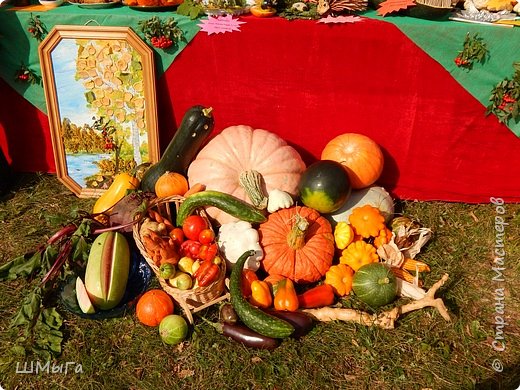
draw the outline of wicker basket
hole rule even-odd
[[[220,268],[220,272],[216,280],[208,286],[185,290],[181,290],[170,285],[167,280],[161,278],[159,268],[147,252],[141,239],[140,232],[142,221],[140,221],[133,226],[133,237],[140,252],[154,272],[158,279],[162,288],[182,307],[190,323],[193,323],[192,313],[196,312],[211,305],[227,298],[227,294],[223,295],[225,290],[226,262],[224,258],[221,263]],[[150,203],[149,209],[153,209],[158,212],[163,217],[175,224],[176,213],[184,198],[180,196],[169,196],[171,197],[157,198]],[[209,220],[203,209],[199,209],[197,213],[209,222]]]

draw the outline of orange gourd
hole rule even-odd
[[[152,289],[143,294],[136,304],[136,315],[139,321],[145,325],[151,326],[155,326],[159,325],[162,319],[168,315],[173,314],[174,310],[174,304],[171,298],[165,291],[157,289]]]
[[[355,133],[345,133],[336,137],[328,142],[320,155],[322,160],[332,160],[341,163],[347,170],[352,188],[359,189],[367,187],[374,183],[380,176],[383,170],[384,160],[383,154],[378,144],[368,137],[364,135]]]
[[[349,221],[356,235],[359,235],[365,238],[374,237],[378,236],[380,231],[385,228],[385,219],[378,209],[370,205],[366,205],[354,209],[349,217]]]
[[[352,268],[345,264],[338,264],[330,267],[326,274],[324,283],[330,285],[336,295],[340,296],[344,296],[349,294],[352,289],[352,284],[354,272]]]
[[[260,242],[264,250],[264,258],[261,265],[267,273],[281,275],[292,280],[296,283],[310,283],[315,282],[322,278],[331,265],[334,253],[334,238],[330,223],[315,210],[307,207],[296,206],[280,210],[269,215],[268,220],[259,226]]]
[[[374,245],[377,249],[378,248],[390,242],[392,238],[392,234],[393,234],[391,230],[385,226],[384,228],[380,230],[379,234],[374,238]]]
[[[165,173],[160,176],[157,180],[155,184],[155,192],[158,197],[164,197],[176,195],[184,195],[188,190],[188,182],[185,176],[179,173],[166,171]]]
[[[379,260],[376,250],[374,246],[364,241],[355,241],[350,244],[347,248],[343,250],[340,259],[340,264],[345,264],[349,266],[355,271],[364,265],[369,263],[376,262]]]
[[[268,131],[241,125],[228,127],[210,141],[205,146],[190,165],[188,171],[188,178],[190,185],[199,182],[205,184],[208,190],[214,190],[230,194],[260,208],[266,206],[268,194],[275,189],[287,192],[293,196],[297,196],[299,180],[306,166],[298,152],[278,135]],[[207,207],[206,212],[220,224],[238,220],[229,214],[214,207]]]

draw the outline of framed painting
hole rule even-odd
[[[73,26],[56,25],[39,46],[39,53],[57,175],[60,181],[79,197],[98,197],[111,185],[115,175],[122,172],[130,172],[142,164],[158,162],[159,156],[154,64],[152,51],[130,27]]]

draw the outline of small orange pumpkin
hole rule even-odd
[[[164,174],[159,177],[155,184],[155,192],[158,197],[164,197],[176,195],[184,195],[188,190],[188,182],[185,176],[179,173],[166,171]]]
[[[268,220],[260,225],[259,229],[261,245],[264,250],[264,257],[262,265],[266,272],[271,275],[276,274],[281,275],[297,283],[310,283],[315,282],[322,278],[331,265],[335,249],[333,232],[330,223],[315,210],[308,207],[294,206],[290,208],[281,209],[269,215]]]
[[[347,170],[352,188],[359,189],[367,187],[374,183],[380,176],[383,169],[384,159],[383,154],[378,144],[370,138],[364,135],[355,133],[344,133],[330,140],[322,151],[321,156],[321,160],[333,160],[342,164]]]
[[[165,291],[158,289],[152,289],[143,294],[136,304],[136,315],[139,321],[145,325],[152,326],[158,326],[163,318],[174,313],[174,304],[171,298]]]

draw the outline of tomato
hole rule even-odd
[[[209,244],[213,242],[215,238],[215,234],[213,230],[211,229],[205,229],[201,231],[198,238],[198,241],[203,244]]]
[[[187,240],[182,243],[180,248],[180,252],[182,256],[187,256],[193,258],[198,258],[200,249],[202,245],[198,241],[192,240]]]
[[[174,241],[178,248],[179,247],[180,247],[184,240],[184,233],[182,229],[180,228],[174,228],[174,229],[170,231],[169,235],[172,240]]]
[[[198,240],[201,231],[209,228],[208,224],[205,219],[198,215],[191,215],[186,218],[182,226],[182,229],[186,237],[191,240]]]

